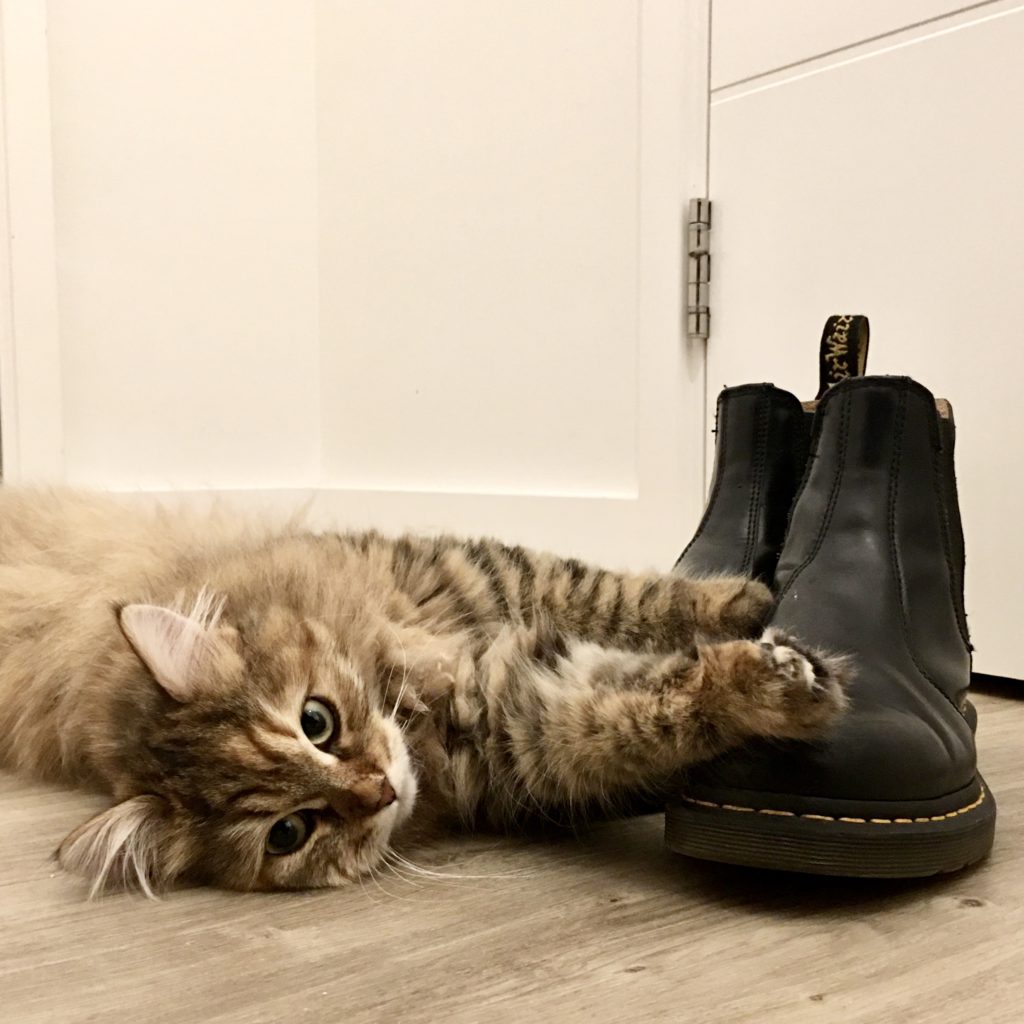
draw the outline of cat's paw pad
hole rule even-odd
[[[802,682],[810,692],[817,692],[826,689],[831,673],[825,659],[797,639],[770,628],[764,632],[760,640],[761,645],[778,669],[779,673],[794,683]]]
[[[776,629],[767,629],[760,639],[760,646],[770,664],[775,687],[769,688],[778,702],[777,709],[784,716],[784,727],[777,733],[781,736],[800,737],[817,734],[839,716],[848,704],[846,689],[849,679],[848,667],[843,659],[819,653],[799,640]]]

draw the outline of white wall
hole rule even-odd
[[[704,190],[708,0],[527,0],[438,0],[426,6],[401,0],[89,0],[0,0],[6,50],[32,56],[6,76],[10,180],[30,183],[39,217],[18,197],[10,207],[24,227],[11,244],[15,273],[39,254],[22,279],[50,280],[49,362],[28,374],[20,372],[41,335],[20,321],[0,350],[20,388],[3,400],[5,451],[40,446],[8,461],[8,476],[125,489],[234,492],[288,506],[312,495],[327,522],[494,533],[607,560],[667,565],[699,513],[702,496],[703,351],[683,338],[681,239],[686,198]],[[25,403],[26,387],[39,387],[39,400]]]

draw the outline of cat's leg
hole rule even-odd
[[[449,537],[433,538],[403,538],[393,542],[373,541],[389,545],[391,567],[399,591],[405,596],[406,608],[392,610],[393,617],[425,626],[431,632],[465,630],[490,640],[504,624],[530,623],[539,615],[549,618],[560,629],[575,636],[611,646],[676,650],[701,635],[725,638],[755,635],[767,617],[772,598],[767,588],[755,581],[739,578],[696,580],[657,574],[621,574],[564,558],[490,540],[464,541]]]
[[[761,642],[743,640],[696,646],[692,651],[663,654],[629,652],[569,639],[542,625],[505,631],[477,664],[476,699],[463,702],[474,718],[466,741],[474,748],[475,772],[463,764],[462,813],[467,820],[483,818],[505,826],[532,814],[563,814],[658,789],[678,770],[755,737],[807,739],[822,733],[845,706],[843,663],[805,650],[789,638],[767,634]]]
[[[670,651],[684,647],[699,635],[723,638],[757,635],[773,603],[769,590],[756,580],[727,577],[699,580],[660,574],[623,574],[587,565],[578,561],[485,540],[465,545],[462,558],[487,576],[494,591],[500,591],[504,606],[529,623],[538,612],[546,616],[561,630],[587,640],[618,647],[647,647]]]

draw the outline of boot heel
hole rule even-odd
[[[839,817],[796,813],[686,798],[666,808],[665,842],[671,850],[687,856],[748,867],[837,876],[891,878],[921,877],[960,870],[984,858],[993,844],[996,816],[995,801],[980,781],[980,793],[970,801],[941,814],[892,819],[882,815],[872,818]]]

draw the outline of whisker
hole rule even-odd
[[[382,867],[391,873],[395,879],[409,886],[413,887],[417,894],[423,894],[426,890],[423,880],[397,863],[389,860],[382,860]],[[412,901],[412,897],[404,897]]]
[[[390,717],[393,722],[396,718],[398,709],[404,696],[408,680],[408,660],[406,648],[396,630],[388,624],[386,624],[388,629],[392,634],[402,653],[403,659],[403,673],[402,680],[398,695],[395,700],[392,709]],[[390,687],[391,677],[389,674],[388,686]],[[394,667],[392,666],[392,674]]]
[[[498,872],[485,874],[471,874],[436,871],[414,863],[392,849],[388,853],[409,870],[426,877],[452,881],[473,880],[486,880],[508,878],[524,878],[524,873],[519,871],[507,873]]]
[[[405,693],[408,681],[408,676],[404,676],[390,716],[393,722],[396,719],[397,713]]]
[[[388,678],[384,686],[384,693],[386,694],[390,689],[395,669],[395,665],[393,663],[389,668]]]
[[[378,876],[377,865],[369,865],[367,869],[371,879],[374,883],[389,899],[394,900],[412,901],[410,897],[394,893],[389,890],[383,885]]]
[[[364,876],[360,874],[355,878],[359,883],[363,895],[376,905],[379,905],[379,901],[370,894],[364,882]]]

